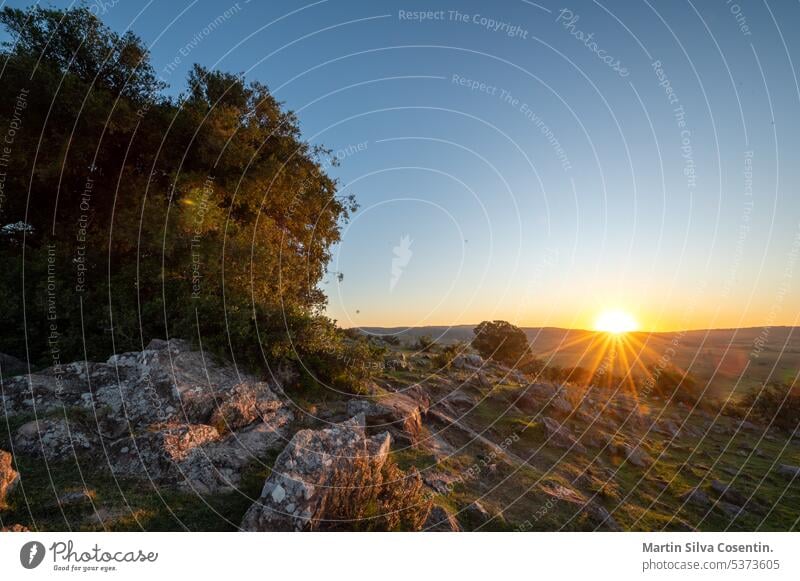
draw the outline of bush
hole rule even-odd
[[[536,377],[543,376],[545,368],[545,363],[540,359],[532,355],[524,358],[521,363],[516,366],[518,370],[530,376]]]
[[[699,402],[700,396],[697,381],[692,375],[673,366],[659,367],[652,365],[648,367],[648,374],[639,390],[644,394],[658,395],[672,401],[694,405]]]
[[[431,352],[435,348],[437,343],[432,337],[427,335],[423,335],[418,338],[416,342],[415,347],[418,351],[425,353]]]
[[[795,388],[786,383],[772,383],[767,386],[749,391],[743,398],[739,406],[744,416],[750,411],[749,417],[755,418],[765,425],[770,423],[774,427],[788,434],[794,434],[800,425],[800,395]]]
[[[407,474],[403,473],[392,458],[387,459],[379,473],[370,467],[369,459],[357,458],[353,460],[354,467],[352,471],[345,473],[340,473],[332,488],[321,530],[374,531],[416,531],[421,530],[430,511],[432,503],[428,496],[418,471],[414,468]]]
[[[340,392],[363,394],[367,393],[367,380],[380,370],[385,349],[374,344],[362,335],[355,336],[339,329],[328,319],[320,319],[317,323],[318,328],[312,332],[308,331],[303,335],[314,340],[301,342],[293,352],[285,354],[285,358],[294,362],[295,366],[301,370],[301,383],[306,393],[320,393],[324,390],[332,389]]]
[[[455,357],[465,352],[468,346],[463,342],[457,341],[457,342],[444,346],[439,353],[436,354],[433,359],[434,366],[440,369],[445,369],[449,367]]]
[[[401,338],[396,335],[385,335],[379,337],[383,342],[389,345],[397,347],[401,345]]]
[[[499,362],[511,365],[516,364],[529,349],[527,338],[524,332],[519,328],[505,321],[485,321],[479,324],[473,331],[475,336],[470,344],[486,359],[493,359]]]

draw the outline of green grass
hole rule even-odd
[[[73,462],[46,463],[40,459],[17,456],[16,466],[21,475],[21,482],[9,499],[9,509],[2,512],[3,525],[22,524],[33,530],[49,531],[70,530],[103,530],[103,526],[93,519],[95,509],[112,516],[106,523],[106,530],[129,531],[169,531],[178,530],[201,531],[219,531],[236,530],[245,512],[258,496],[275,458],[274,454],[260,462],[255,461],[243,472],[242,481],[237,491],[206,497],[138,480],[120,479],[116,482],[108,471],[97,468],[91,460],[81,461],[80,468]],[[94,502],[94,509],[91,502],[59,509],[57,499],[67,492],[84,490],[83,481]]]

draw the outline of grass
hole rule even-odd
[[[171,531],[178,530],[201,531],[236,531],[245,512],[258,496],[274,462],[276,453],[260,461],[254,461],[244,470],[239,490],[207,497],[138,480],[120,479],[116,482],[108,471],[95,469],[93,461],[84,458],[79,467],[74,461],[45,464],[42,460],[20,456],[16,457],[16,466],[21,475],[21,482],[9,499],[9,509],[2,513],[3,525],[22,524],[33,530],[48,531],[73,530],[103,530],[103,526],[95,518],[95,509],[107,516],[106,530],[127,531]],[[59,508],[57,500],[68,492],[84,490],[83,479],[95,505],[88,502]]]

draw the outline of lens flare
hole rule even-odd
[[[621,310],[608,310],[599,314],[594,325],[596,331],[605,332],[617,335],[637,330],[639,326],[633,316],[626,312]]]

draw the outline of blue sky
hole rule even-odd
[[[345,326],[471,323],[497,317],[532,326],[590,326],[598,311],[614,307],[631,311],[645,328],[654,330],[795,324],[800,305],[795,263],[800,222],[798,172],[800,92],[791,62],[800,63],[795,31],[800,21],[800,4],[789,3],[571,1],[560,3],[514,0],[423,3],[386,1],[159,2],[99,0],[88,5],[116,31],[132,29],[150,46],[155,67],[177,95],[193,62],[237,72],[266,83],[280,100],[298,113],[305,138],[341,152],[341,165],[330,171],[340,180],[342,193],[355,193],[361,205],[334,254],[331,270],[344,273],[344,280],[326,279],[330,314]],[[434,11],[423,22],[410,15],[417,11]]]

